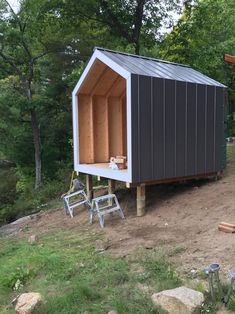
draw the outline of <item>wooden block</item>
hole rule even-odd
[[[117,159],[122,159],[126,160],[128,158],[125,156],[116,156]]]
[[[218,230],[226,233],[235,233],[235,229],[233,228],[227,227],[223,225],[219,225],[218,228]]]
[[[126,161],[124,159],[120,158],[114,158],[114,162],[117,163],[123,163]]]
[[[235,224],[225,223],[227,222],[222,222],[219,224],[227,227],[234,228],[235,228]]]

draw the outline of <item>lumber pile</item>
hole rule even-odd
[[[110,159],[110,163],[116,164],[119,170],[122,170],[127,168],[127,160],[126,156],[118,156],[114,157],[111,157]]]
[[[225,223],[227,222],[221,222],[218,227],[218,230],[226,233],[235,233],[235,224]]]

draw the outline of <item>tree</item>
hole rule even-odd
[[[44,11],[48,1],[42,1],[39,5],[37,1],[22,1],[20,9],[16,14],[7,0],[1,0],[0,25],[0,59],[1,75],[6,77],[10,75],[14,75],[18,77],[19,81],[19,86],[18,91],[25,97],[24,114],[24,119],[30,122],[32,131],[34,147],[35,171],[35,188],[37,189],[42,185],[41,136],[39,113],[40,109],[37,105],[41,102],[34,101],[35,95],[40,93],[40,89],[45,89],[46,79],[43,83],[42,72],[43,68],[38,66],[40,60],[44,58],[50,53],[59,51],[66,42],[66,37],[63,37],[63,30],[59,36],[58,31],[61,25],[56,12],[48,8]]]
[[[93,25],[90,32],[95,32],[99,29],[103,30],[102,35],[95,39],[99,46],[104,42],[110,48],[116,48],[120,47],[123,51],[129,49],[139,55],[141,47],[146,48],[152,47],[161,36],[160,30],[163,25],[166,27],[172,25],[172,14],[181,10],[180,0],[165,0],[161,1],[147,0],[91,0],[71,0],[65,7],[65,16],[69,16],[70,20],[79,19]]]
[[[223,58],[224,53],[234,54],[235,52],[234,44],[235,40],[235,4],[233,0],[202,0],[192,6],[186,2],[184,13],[176,26],[170,34],[166,35],[165,39],[163,42],[160,53],[162,58],[178,62],[189,64],[195,68],[212,77],[225,83],[227,83],[227,81]]]

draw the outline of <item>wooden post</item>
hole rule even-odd
[[[90,201],[93,199],[93,184],[92,175],[86,174],[86,186],[87,196]]]
[[[145,195],[145,185],[143,184],[139,184],[141,185],[137,186],[137,216],[142,216],[144,215],[146,211],[145,212],[146,201],[145,203],[146,198]]]
[[[115,180],[109,179],[108,180],[108,194],[113,194],[115,189]],[[113,199],[110,199],[109,202],[109,206],[112,206],[113,204]]]
[[[115,189],[115,180],[111,179],[108,179],[108,192],[109,194],[113,194]]]

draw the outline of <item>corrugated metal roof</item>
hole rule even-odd
[[[186,65],[179,64],[175,63],[152,58],[125,53],[119,52],[97,47],[97,49],[103,53],[104,55],[112,60],[127,71],[134,74],[142,75],[161,78],[181,81],[215,86],[226,87],[226,86],[197,71]]]

